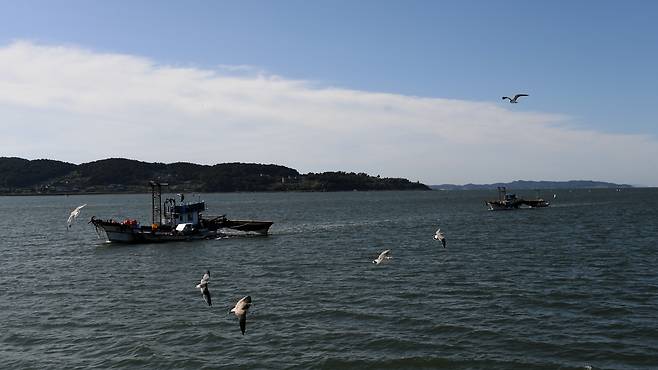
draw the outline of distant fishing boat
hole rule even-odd
[[[530,208],[541,208],[548,207],[551,203],[537,196],[537,198],[529,200],[519,198],[514,194],[508,194],[505,187],[497,187],[499,196],[497,200],[486,201],[489,211],[508,210],[513,210],[525,207]]]
[[[173,198],[162,200],[162,187],[169,184],[151,181],[149,184],[151,188],[152,198],[152,215],[150,224],[142,225],[139,220],[129,219],[118,221],[112,219],[104,220],[92,216],[90,223],[96,227],[97,232],[104,232],[109,242],[132,243],[150,243],[207,239],[238,233],[250,233],[260,235],[267,235],[270,227],[274,223],[270,221],[240,220],[231,220],[224,216],[205,217],[201,214],[206,210],[204,201],[190,202],[184,202],[184,195],[180,194],[180,201]]]

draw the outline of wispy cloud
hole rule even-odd
[[[593,179],[658,185],[658,166],[647,159],[658,157],[658,142],[650,136],[614,134],[570,128],[570,117],[552,113],[519,112],[499,102],[480,102],[407,96],[318,86],[314,83],[275,76],[249,66],[219,67],[214,70],[168,66],[137,56],[102,53],[70,46],[47,46],[26,42],[16,42],[0,48],[0,137],[1,155],[58,159],[77,163],[116,156],[163,162],[186,161],[210,164],[232,161],[274,163],[291,166],[303,172],[333,170],[361,171],[384,176],[400,176],[428,183],[486,182],[519,179]]]

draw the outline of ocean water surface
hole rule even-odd
[[[496,197],[495,192],[477,191],[200,194],[212,214],[274,221],[269,237],[249,237],[162,244],[126,245],[106,243],[87,222],[92,217],[150,220],[150,194],[0,197],[0,368],[5,369],[216,369],[586,369],[657,369],[658,361],[658,189],[544,191],[551,208],[489,213],[483,201]],[[253,298],[244,337],[230,308],[245,294]],[[208,268],[213,307],[207,307],[195,285]],[[70,231],[65,227],[69,211],[84,203],[88,204]],[[384,249],[392,249],[393,260],[377,266],[370,262]],[[448,242],[445,250],[432,237],[438,226],[445,232]]]

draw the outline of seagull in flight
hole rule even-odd
[[[381,252],[377,259],[373,260],[372,262],[375,264],[379,264],[387,260],[392,258],[390,255],[390,249],[389,251],[388,249],[382,252]]]
[[[212,306],[211,299],[211,295],[209,291],[208,286],[210,275],[209,269],[203,276],[199,284],[196,285],[196,288],[200,289],[201,292],[203,296],[204,301],[210,306]]]
[[[511,102],[509,103],[518,103],[517,99],[520,97],[530,96],[526,94],[517,94],[512,97],[512,98],[505,96],[502,97],[503,100],[507,99]]]
[[[86,206],[88,204],[83,204],[83,205],[76,207],[70,214],[67,221],[68,228],[71,228],[72,225],[75,220],[79,215],[82,208]]]
[[[237,316],[239,320],[240,330],[241,328],[242,335],[244,335],[246,327],[246,317],[247,311],[250,306],[252,301],[250,296],[245,296],[236,303],[233,309],[229,313],[233,312]]]
[[[436,240],[439,240],[442,244],[445,249],[446,246],[446,240],[445,236],[443,232],[442,233],[440,227],[436,232],[434,236],[435,241]]]

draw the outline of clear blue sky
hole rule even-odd
[[[169,65],[213,70],[221,65],[247,65],[287,79],[309,81],[320,86],[399,95],[501,104],[501,95],[526,92],[531,96],[513,108],[517,111],[550,113],[569,116],[571,127],[605,133],[643,134],[658,138],[658,2],[650,1],[245,1],[26,1],[0,2],[0,47],[21,39],[40,45],[72,45],[97,52],[135,55]]]

